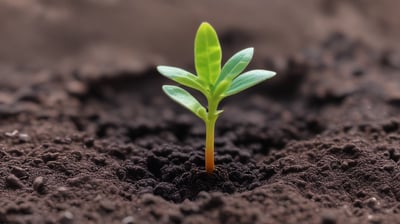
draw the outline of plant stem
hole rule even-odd
[[[206,172],[209,173],[213,173],[215,165],[214,164],[214,142],[215,124],[218,117],[217,111],[218,101],[213,100],[209,98],[208,112],[206,124],[206,138],[205,159],[205,164]]]
[[[215,125],[216,119],[212,120],[209,120],[206,124],[206,140],[205,159],[205,166],[207,173],[212,173],[214,170],[214,135]]]

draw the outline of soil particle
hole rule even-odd
[[[30,141],[31,139],[29,135],[24,133],[22,133],[18,135],[18,138],[21,143],[25,143]]]
[[[88,87],[84,83],[77,81],[71,81],[67,83],[66,84],[66,91],[70,94],[74,96],[84,96],[86,95],[88,91]]]
[[[100,208],[106,212],[111,212],[115,210],[116,208],[115,209],[115,205],[112,201],[106,200],[102,200],[99,205],[100,205]]]
[[[17,166],[13,166],[11,169],[11,173],[13,174],[20,179],[25,179],[29,177],[28,172],[26,171],[22,168]]]
[[[40,176],[38,177],[36,177],[33,182],[33,188],[36,192],[40,193],[44,193],[45,189],[45,181],[44,177]]]
[[[380,202],[374,197],[370,197],[372,198],[367,199],[365,202],[366,205],[370,208],[374,210],[378,210],[380,206]]]
[[[12,175],[7,176],[5,180],[6,182],[6,186],[13,189],[19,189],[24,187],[24,185],[21,180],[17,177],[15,175],[11,174]]]
[[[62,224],[70,224],[74,223],[74,215],[69,211],[64,211],[66,212],[62,212],[61,216],[60,214],[59,223]]]
[[[134,224],[136,223],[136,219],[132,216],[126,216],[128,217],[124,217],[122,220],[122,223],[125,224]]]

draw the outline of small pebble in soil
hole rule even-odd
[[[19,189],[24,187],[24,186],[20,179],[17,179],[19,178],[12,174],[6,177],[6,186],[13,189]]]
[[[73,186],[79,186],[90,181],[90,177],[88,176],[77,176],[79,177],[75,177],[67,179],[67,181],[66,181],[68,185]]]
[[[74,96],[82,96],[86,94],[88,90],[87,86],[83,83],[79,81],[77,81],[73,80],[75,81],[70,81],[66,83],[66,89],[68,93]]]
[[[60,218],[59,221],[60,224],[72,224],[74,219],[74,215],[69,211],[66,211],[62,213]]]
[[[63,187],[58,187],[57,190],[57,194],[64,196],[67,196],[69,191],[70,190],[66,187],[62,186]]]
[[[135,219],[133,216],[128,216],[124,218],[123,217],[122,222],[124,224],[134,224],[136,220]]]
[[[365,202],[366,205],[370,208],[374,210],[378,210],[380,205],[380,202],[374,197],[370,197],[372,198],[367,199]]]
[[[43,193],[45,188],[44,178],[41,176],[38,177],[37,176],[33,182],[33,188],[36,192],[41,193]]]
[[[29,177],[28,173],[22,168],[17,166],[13,166],[11,169],[11,173],[13,174],[20,179],[25,179]]]
[[[18,135],[18,138],[21,143],[25,143],[30,141],[31,139],[29,135],[24,133],[22,133]]]
[[[106,212],[111,212],[115,210],[115,204],[112,202],[108,200],[104,200],[100,202],[100,208]]]
[[[16,136],[19,132],[18,130],[14,130],[11,132],[7,132],[4,134],[8,137],[12,137]]]

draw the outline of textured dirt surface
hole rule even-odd
[[[279,75],[261,85],[226,100],[221,106],[225,111],[217,123],[216,136],[216,172],[211,175],[204,172],[204,127],[200,120],[163,95],[160,86],[170,82],[158,74],[152,64],[164,60],[157,57],[157,50],[164,49],[163,44],[182,43],[171,60],[181,67],[190,67],[191,59],[183,59],[179,52],[191,55],[191,43],[181,42],[168,34],[149,39],[149,43],[160,41],[160,45],[142,45],[160,49],[140,49],[134,54],[124,47],[126,42],[111,46],[111,42],[119,42],[118,30],[89,46],[82,35],[89,39],[99,33],[84,33],[85,27],[92,24],[92,20],[80,24],[81,30],[59,44],[55,36],[67,24],[70,30],[76,21],[67,19],[81,14],[74,7],[81,9],[92,19],[110,13],[110,7],[128,7],[117,1],[82,1],[81,5],[62,3],[63,7],[39,1],[3,1],[8,9],[31,13],[22,15],[0,8],[0,18],[16,18],[17,23],[48,32],[14,38],[13,32],[5,32],[7,43],[0,43],[0,59],[5,58],[0,65],[0,224],[41,224],[112,223],[135,224],[171,223],[175,224],[226,223],[262,224],[289,223],[335,224],[344,223],[392,224],[400,221],[400,51],[384,50],[379,40],[387,44],[396,37],[398,31],[388,29],[396,25],[394,5],[386,1],[380,5],[388,15],[373,7],[373,1],[355,1],[350,8],[342,1],[306,1],[315,8],[303,8],[297,16],[315,11],[331,18],[328,22],[322,18],[317,22],[322,27],[299,34],[299,38],[309,40],[311,46],[297,51],[302,42],[291,39],[293,30],[267,27],[263,32],[246,22],[230,31],[222,18],[218,26],[225,27],[221,32],[227,54],[256,40],[256,50],[261,51],[250,67],[260,67],[276,71]],[[347,33],[333,32],[336,22],[345,19],[351,24],[378,18],[385,32],[360,40],[354,36],[371,33],[376,23],[364,23],[355,30],[341,26]],[[271,55],[269,45],[263,45],[265,38],[262,33],[276,33],[277,45],[292,53],[287,56]],[[271,11],[286,6],[291,7],[286,13],[298,9],[287,2],[271,4]],[[0,19],[0,29],[12,31],[19,27]],[[39,49],[48,40],[45,49],[24,55],[26,49]],[[45,21],[25,19],[32,15]],[[201,8],[196,11],[199,19],[203,17]],[[59,21],[50,29],[49,21]],[[148,1],[156,8],[158,1]],[[116,21],[126,21],[121,15]],[[308,39],[311,33],[316,34],[314,38]],[[98,5],[93,9],[86,5]],[[251,27],[245,31],[239,27]]]
[[[0,99],[0,157],[1,161],[0,176],[0,223],[287,223],[396,223],[400,216],[399,148],[400,138],[399,99],[399,62],[395,53],[375,51],[359,41],[354,41],[340,34],[334,34],[322,44],[287,59],[265,59],[265,66],[278,71],[277,78],[226,101],[223,106],[226,111],[217,124],[216,155],[217,171],[212,175],[205,174],[203,155],[204,128],[201,122],[162,95],[159,86],[167,81],[158,77],[153,68],[141,73],[124,72],[111,68],[109,73],[91,73],[80,70],[39,71],[36,76],[28,76],[33,71],[13,70],[3,83]]]

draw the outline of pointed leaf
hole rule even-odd
[[[221,70],[221,62],[222,56],[221,49],[217,34],[216,32],[210,24],[205,22],[200,25],[195,38],[195,65],[197,74],[199,78],[209,84],[214,84],[216,80],[217,80]]]
[[[165,93],[173,100],[188,109],[202,119],[206,119],[202,117],[204,117],[204,113],[206,110],[190,93],[183,89],[177,86],[168,85],[164,85],[162,88]]]
[[[253,86],[261,82],[274,76],[276,73],[271,71],[263,70],[251,70],[253,71],[246,72],[234,79],[231,85],[227,91],[225,93],[226,97],[227,96],[233,95]]]
[[[217,83],[218,83],[225,79],[232,80],[238,76],[247,66],[250,62],[253,56],[254,50],[253,48],[247,48],[241,51],[240,51],[234,55],[226,62],[221,71],[221,73],[218,79]]]
[[[225,97],[224,96],[224,94],[229,87],[230,87],[231,83],[231,81],[229,80],[222,80],[217,86],[213,92],[213,96],[215,96],[219,98]]]
[[[168,66],[157,66],[157,69],[159,73],[168,78],[178,83],[191,88],[204,92],[206,89],[202,83],[197,76],[194,75],[189,72],[179,68]]]

